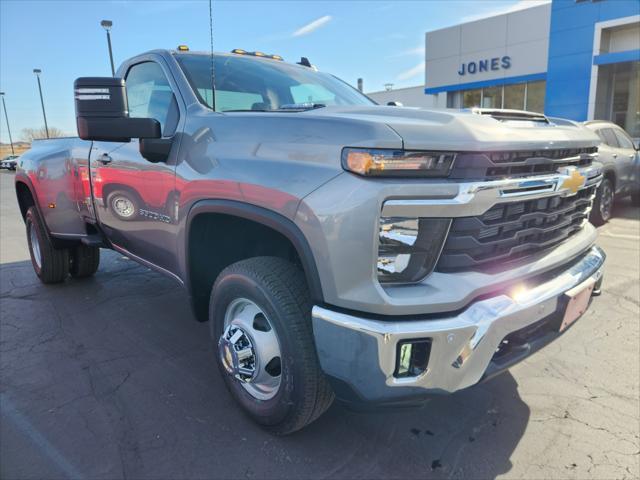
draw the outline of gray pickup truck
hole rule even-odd
[[[16,190],[35,271],[44,284],[89,276],[97,271],[101,248],[110,248],[170,277],[187,289],[197,321],[210,321],[215,360],[233,397],[253,419],[278,435],[293,432],[318,418],[336,398],[352,405],[394,406],[421,403],[430,397],[466,388],[502,372],[562,334],[586,309],[600,289],[605,255],[595,244],[597,231],[586,221],[603,172],[596,161],[598,136],[578,124],[558,124],[537,113],[504,110],[434,111],[378,105],[336,77],[315,70],[304,57],[299,64],[287,64],[278,57],[238,50],[213,56],[183,51],[153,50],[125,61],[114,78],[85,77],[74,82],[78,138],[39,141],[21,157],[16,178]]]

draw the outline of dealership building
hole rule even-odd
[[[636,0],[554,0],[548,3],[426,33],[425,84],[416,87],[370,93],[371,97],[380,103],[397,100],[407,106],[456,109],[474,107],[524,109],[576,120],[605,119],[615,121],[635,137],[640,137],[640,2]]]

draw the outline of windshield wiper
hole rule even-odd
[[[302,103],[284,104],[280,106],[278,110],[309,110],[326,107],[326,105],[321,103],[315,103],[310,102],[306,103]]]
[[[233,110],[224,110],[220,111],[220,113],[237,112],[268,112],[273,111],[275,110],[257,109],[235,109]]]
[[[235,112],[272,112],[295,111],[304,111],[326,107],[326,104],[316,103],[299,103],[295,104],[282,104],[279,108],[275,109],[243,109],[223,110],[222,113]]]

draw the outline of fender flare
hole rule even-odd
[[[616,188],[618,183],[618,177],[616,168],[613,166],[607,165],[602,168],[602,172],[603,178],[607,178],[611,179],[613,183],[614,193],[616,192]]]
[[[185,284],[188,290],[193,304],[194,300],[192,293],[190,265],[189,258],[189,238],[193,220],[199,215],[205,213],[221,214],[243,218],[261,224],[274,230],[281,234],[291,242],[300,259],[312,301],[316,303],[322,303],[324,299],[319,274],[313,254],[308,242],[301,230],[292,220],[274,211],[251,204],[232,200],[214,199],[204,199],[196,202],[190,209],[186,220],[184,241],[185,249]]]
[[[38,211],[48,233],[48,226],[47,226],[39,204],[37,193],[29,176],[19,173],[17,173],[14,180],[14,187],[20,210],[24,220],[24,216],[26,213],[26,209],[23,213],[22,208],[22,204],[20,203],[20,199],[18,195],[17,184],[22,183],[26,186],[30,193],[34,201],[34,205]]]

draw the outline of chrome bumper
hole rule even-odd
[[[492,361],[497,348],[506,336],[536,323],[555,314],[562,315],[564,293],[583,283],[593,280],[599,284],[603,275],[604,253],[599,247],[592,247],[586,254],[552,278],[526,289],[524,285],[513,285],[513,291],[475,302],[463,311],[453,316],[426,320],[372,320],[315,306],[312,312],[313,328],[317,350],[322,368],[332,381],[338,397],[365,402],[384,403],[422,398],[432,394],[453,392],[477,383],[489,372],[493,370]],[[394,378],[398,342],[402,340],[431,338],[431,348],[427,370],[417,377]]]

